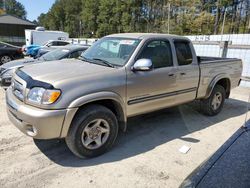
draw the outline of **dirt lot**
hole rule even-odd
[[[245,88],[238,88],[233,91],[230,99],[226,101],[225,107],[221,114],[215,117],[207,117],[196,111],[197,106],[192,104],[169,109],[135,118],[131,119],[129,122],[128,132],[121,134],[113,150],[99,157],[92,159],[82,160],[73,156],[67,148],[62,140],[40,141],[35,141],[19,132],[9,121],[5,109],[4,91],[0,89],[0,187],[112,187],[155,187],[178,187],[185,177],[195,168],[206,159],[224,143],[244,122],[247,102],[248,97],[250,90]],[[191,147],[191,150],[186,154],[182,154],[177,150],[184,145]]]

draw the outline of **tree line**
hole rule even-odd
[[[112,33],[129,32],[150,32],[167,33],[183,35],[196,35],[200,34],[204,35],[226,33],[250,33],[250,0],[94,0],[56,0],[48,12],[39,16],[37,22],[35,22],[49,30],[60,30],[68,32],[71,37],[101,37]],[[5,4],[6,12],[26,19],[26,12],[24,6],[15,0],[5,0]],[[3,7],[3,0],[0,0],[0,7]]]
[[[0,15],[5,13],[19,17],[23,19],[27,19],[26,18],[27,13],[23,4],[15,0],[0,0]]]

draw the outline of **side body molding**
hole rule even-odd
[[[85,95],[76,99],[73,101],[71,103],[68,108],[67,114],[66,114],[64,122],[61,133],[61,138],[66,137],[72,121],[79,108],[90,103],[105,100],[112,100],[112,101],[115,105],[116,109],[118,113],[118,120],[120,128],[124,131],[126,130],[126,124],[127,120],[126,111],[126,107],[124,102],[121,97],[117,94],[113,92],[98,92],[96,93]]]

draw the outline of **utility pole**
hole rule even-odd
[[[248,32],[250,32],[250,18],[249,21]]]
[[[168,3],[168,34],[170,34],[170,13],[171,5],[172,4]]]
[[[82,37],[82,21],[80,19],[79,24],[79,37]]]
[[[222,26],[221,35],[225,34],[224,33],[225,22],[226,20],[227,8],[224,10],[224,11],[223,25]]]
[[[218,0],[216,3],[216,14],[214,28],[214,33],[215,35],[218,34],[219,23],[220,19],[219,21],[220,18],[221,10],[220,11],[221,0]]]
[[[250,17],[248,21],[249,22],[248,29],[250,29]]]
[[[3,9],[5,13],[6,11],[6,4],[5,0],[3,0]]]

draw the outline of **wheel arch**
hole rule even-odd
[[[231,84],[230,77],[228,75],[224,74],[219,74],[221,75],[216,76],[210,83],[207,90],[206,97],[204,98],[208,98],[211,94],[215,86],[218,85],[222,86],[225,90],[226,92],[226,98],[229,98],[231,89]]]
[[[126,110],[125,105],[122,99],[118,94],[111,92],[100,92],[98,93],[97,93],[86,95],[75,100],[69,105],[69,110],[66,115],[65,118],[61,133],[61,137],[66,137],[68,132],[70,128],[71,123],[78,112],[84,108],[85,108],[90,105],[94,104],[98,104],[106,107],[112,111],[116,116],[119,124],[119,128],[123,131],[126,131],[127,125]]]

